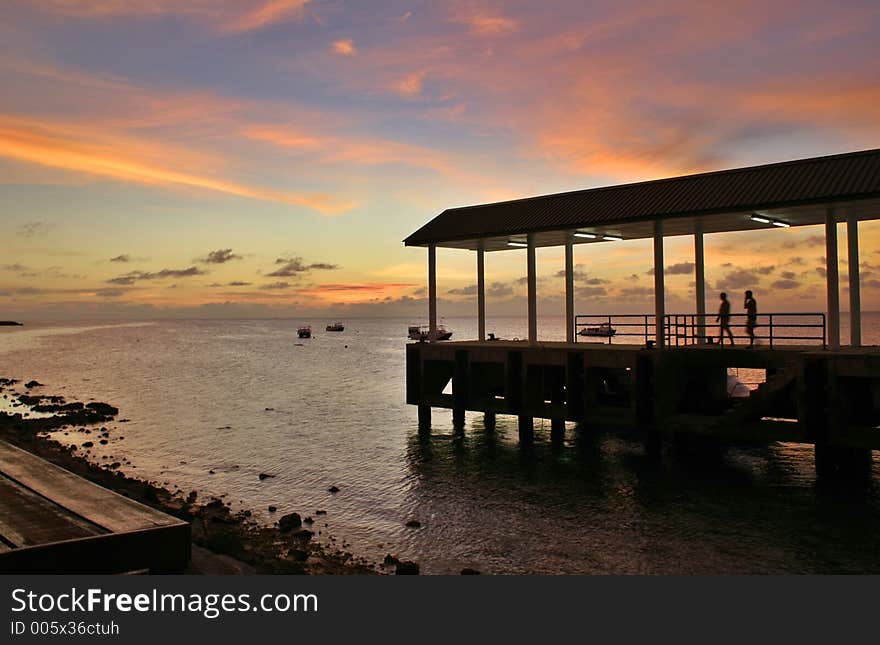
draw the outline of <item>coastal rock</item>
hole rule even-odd
[[[106,445],[108,444],[108,440],[106,439],[100,439],[99,442],[102,445]]]
[[[309,556],[308,552],[302,549],[290,549],[288,552],[288,556],[296,561],[301,562],[307,560]]]
[[[87,441],[83,443],[80,445],[84,448],[89,448],[93,447],[94,443],[91,441]]]
[[[30,389],[30,388],[39,387],[43,386],[43,384],[35,380],[31,380],[25,384],[25,388]]]
[[[268,512],[270,513],[274,513],[277,511],[277,507],[273,505],[269,505],[271,506],[268,506]]]
[[[258,476],[261,481],[266,479],[275,477],[275,475],[271,474],[264,473],[260,472]]]
[[[411,519],[405,523],[405,526],[409,528],[420,528],[421,526],[421,522],[417,520],[413,519]]]
[[[460,573],[460,575],[480,575],[480,572],[478,570],[470,568],[463,568]]]
[[[339,492],[340,489],[337,486],[333,485],[327,490],[332,494],[336,494],[335,493]]]
[[[98,402],[91,402],[86,405],[86,407],[93,410],[99,414],[110,417],[115,416],[119,413],[119,409],[106,403]]]
[[[279,529],[283,532],[288,532],[300,527],[302,524],[302,520],[299,514],[294,512],[283,516],[278,521]]]
[[[325,510],[318,510],[314,513],[317,515],[326,515],[327,511]]]
[[[411,561],[399,561],[396,566],[395,575],[419,575],[419,567],[418,563]]]
[[[397,558],[390,554],[386,554],[385,559],[384,557],[383,564],[386,566],[391,566],[396,565],[399,561]]]
[[[313,524],[314,522],[313,518],[309,516],[303,518],[303,523],[309,525]]]
[[[307,541],[311,540],[315,533],[307,529],[302,529],[295,532],[292,536],[293,538],[298,540]]]

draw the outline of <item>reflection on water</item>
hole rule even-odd
[[[515,419],[499,416],[495,431],[484,429],[481,414],[468,414],[465,432],[454,432],[449,411],[435,411],[431,436],[418,434],[415,409],[404,405],[405,320],[348,320],[344,334],[323,334],[297,347],[296,326],[305,322],[320,330],[327,321],[177,321],[138,326],[88,328],[72,334],[50,333],[11,343],[9,332],[0,333],[0,375],[47,382],[46,392],[87,400],[94,398],[115,404],[129,421],[110,434],[126,439],[92,449],[99,459],[105,453],[132,460],[135,475],[225,498],[270,523],[268,504],[309,514],[326,509],[317,529],[351,543],[354,552],[379,560],[387,553],[419,561],[427,573],[456,573],[466,566],[488,573],[592,573],[629,572],[671,573],[879,571],[880,496],[873,485],[845,491],[817,489],[811,447],[792,445],[737,449],[667,447],[660,455],[649,454],[638,436],[569,426],[562,442],[551,441],[549,422],[536,421],[536,441],[530,448],[519,447]],[[500,336],[514,337],[524,320],[494,320],[493,328]],[[445,321],[460,336],[473,336],[472,321]],[[259,472],[276,475],[261,482]],[[405,526],[415,518],[421,528]]]

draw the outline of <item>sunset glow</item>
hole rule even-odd
[[[880,147],[880,6],[875,2],[667,2],[562,2],[338,3],[319,0],[196,0],[137,2],[114,0],[12,0],[0,22],[0,196],[3,251],[0,255],[0,319],[343,315],[425,316],[426,253],[400,244],[404,237],[448,207],[702,171]],[[754,289],[766,310],[821,310],[824,306],[824,244],[818,227],[706,236],[708,289]],[[578,312],[651,310],[653,300],[650,241],[626,241],[612,245],[587,245],[576,250]],[[525,252],[511,248],[486,257],[490,314],[524,314]],[[438,254],[441,315],[472,314],[475,310],[473,253],[442,250]],[[691,238],[671,238],[666,246],[668,311],[692,309],[693,249]],[[861,224],[863,309],[880,310],[880,225]],[[562,248],[538,251],[540,311],[560,314],[563,307]],[[845,285],[846,237],[840,226],[841,274]]]

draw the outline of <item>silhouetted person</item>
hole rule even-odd
[[[749,347],[754,347],[755,337],[754,331],[757,326],[757,304],[754,298],[751,290],[745,291],[744,304],[744,308],[747,313],[746,331],[750,339]]]
[[[730,329],[730,303],[727,298],[727,294],[723,292],[720,295],[720,304],[716,320],[719,324],[719,344],[723,345],[725,331],[729,338],[731,346],[735,344],[733,335]]]

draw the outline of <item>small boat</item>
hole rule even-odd
[[[297,328],[297,333],[299,338],[311,338],[311,327],[308,325],[304,325]]]
[[[579,332],[579,335],[583,336],[604,337],[610,337],[615,335],[617,330],[612,327],[611,324],[606,322],[596,326],[586,327]]]
[[[326,332],[343,332],[345,328],[341,322],[337,322],[333,324],[326,326]]]
[[[408,336],[411,340],[424,341],[429,340],[430,332],[430,326],[411,325],[408,329]],[[436,340],[440,341],[449,340],[452,335],[452,331],[447,331],[443,325],[439,325],[436,330]]]

